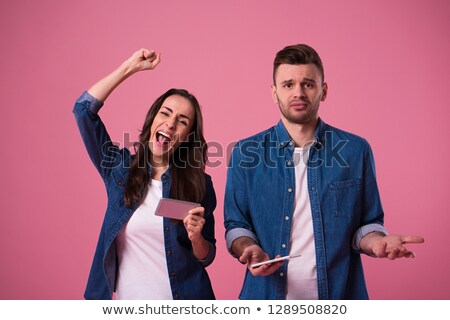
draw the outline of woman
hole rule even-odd
[[[216,198],[211,179],[204,171],[207,147],[202,132],[202,115],[196,98],[184,90],[171,89],[156,100],[148,112],[136,148],[135,156],[127,148],[121,149],[114,145],[97,113],[113,90],[123,81],[136,72],[153,69],[160,63],[160,54],[144,48],[135,53],[118,68],[93,86],[78,99],[74,108],[76,120],[89,155],[104,181],[108,196],[108,204],[85,293],[85,299],[111,299],[115,290],[117,299],[214,299],[214,294],[205,267],[211,263],[215,256],[215,244],[213,211],[216,205]],[[160,197],[179,199],[200,203],[201,207],[193,208],[182,222],[153,215]]]

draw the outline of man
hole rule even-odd
[[[403,245],[407,243],[420,243],[424,241],[420,236],[389,235],[383,224],[384,215],[378,191],[372,154],[369,144],[364,139],[328,125],[318,117],[319,102],[326,100],[328,89],[321,60],[316,51],[307,45],[301,44],[287,47],[278,52],[274,61],[272,95],[281,112],[281,119],[276,126],[238,142],[234,148],[228,170],[224,212],[227,244],[229,251],[243,263],[247,264],[246,275],[239,299],[368,299],[368,294],[366,289],[360,253],[391,259],[415,256]],[[292,259],[255,267],[251,265],[276,257],[290,255]]]

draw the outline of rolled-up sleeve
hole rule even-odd
[[[360,242],[362,238],[363,238],[370,233],[375,232],[379,232],[385,234],[383,235],[388,235],[388,230],[383,226],[379,224],[371,224],[365,225],[359,228],[355,233],[352,242],[352,249],[357,252],[360,253],[366,253],[360,249]]]

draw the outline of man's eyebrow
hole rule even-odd
[[[285,84],[290,83],[294,80],[291,79],[287,79],[289,80],[285,80],[281,82],[281,84]]]
[[[314,79],[309,78],[305,77],[304,80],[305,81],[313,82],[315,83],[318,82]]]
[[[189,120],[191,119],[187,116],[183,114],[179,114],[179,117],[188,119]],[[164,106],[161,107],[165,109],[166,109],[170,112],[173,113],[173,110],[171,108]]]

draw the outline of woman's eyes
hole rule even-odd
[[[182,119],[178,119],[177,122],[185,126],[188,126],[188,122],[186,120]],[[166,117],[170,117],[170,114],[169,113],[165,111],[162,111],[159,113]]]

